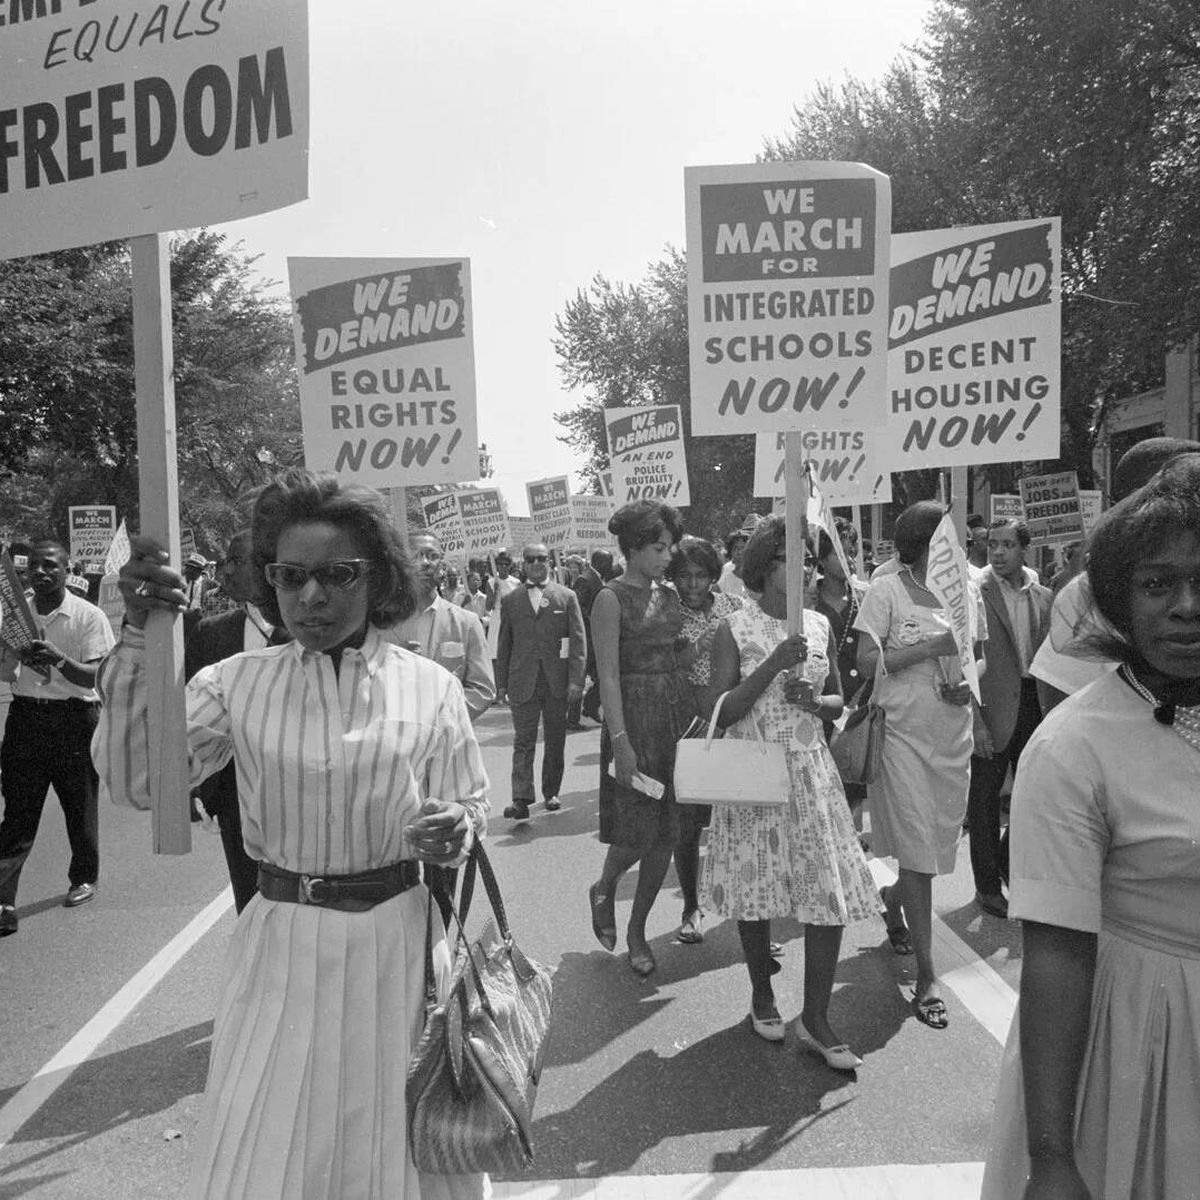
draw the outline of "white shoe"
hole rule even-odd
[[[785,1037],[785,1025],[783,1019],[778,1015],[759,1020],[751,1010],[750,1016],[753,1030],[758,1036],[770,1042],[782,1042]]]
[[[827,1047],[818,1041],[809,1031],[801,1018],[798,1022],[797,1033],[800,1040],[807,1048],[820,1055],[831,1069],[852,1072],[863,1065],[863,1060],[853,1053],[847,1044]]]

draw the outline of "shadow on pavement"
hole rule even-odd
[[[982,913],[974,900],[954,909],[939,913],[941,920],[985,962],[999,951],[1006,951],[1008,960],[1017,961],[1023,957],[1022,924],[1016,920],[1004,920]]]

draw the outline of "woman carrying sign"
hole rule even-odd
[[[963,677],[949,619],[926,580],[930,541],[945,512],[938,502],[924,500],[907,508],[896,521],[894,539],[900,570],[872,578],[854,626],[870,636],[859,639],[859,673],[864,679],[873,676],[881,644],[885,674],[876,699],[888,714],[879,779],[868,787],[872,850],[881,857],[895,857],[899,864],[899,882],[883,891],[889,940],[898,954],[916,953],[917,979],[911,1007],[919,1020],[937,1030],[948,1026],[948,1014],[940,993],[932,957],[932,878],[952,871],[967,805],[972,734],[971,692]],[[976,610],[976,659],[986,636],[986,620],[977,588],[970,584],[970,601]]]

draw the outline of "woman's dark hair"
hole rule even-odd
[[[696,566],[709,576],[711,582],[716,582],[721,576],[721,564],[715,548],[705,539],[689,535],[681,538],[666,572],[666,578],[673,580],[685,566],[690,564]]]
[[[759,522],[749,539],[743,554],[741,568],[741,578],[747,589],[760,594],[765,586],[766,577],[771,568],[772,560],[784,550],[786,538],[786,523],[783,515],[772,515]]]
[[[293,469],[280,475],[262,489],[255,500],[252,516],[253,555],[258,577],[263,580],[263,567],[276,559],[276,547],[284,530],[294,525],[319,522],[333,525],[349,534],[372,564],[368,577],[368,619],[376,627],[388,627],[414,613],[416,589],[413,568],[390,517],[389,506],[378,492],[358,484],[341,484],[333,474]],[[273,624],[282,624],[274,589],[264,584],[257,600],[265,615]]]
[[[1200,452],[1174,458],[1148,483],[1103,513],[1088,540],[1088,580],[1097,608],[1112,626],[1127,639],[1129,643],[1106,643],[1103,647],[1110,657],[1136,662],[1141,658],[1133,646],[1132,609],[1132,577],[1136,568],[1181,535],[1200,531]]]
[[[900,563],[911,566],[927,548],[932,536],[945,513],[944,505],[932,500],[924,500],[915,503],[904,510],[896,520],[893,536],[893,541]]]
[[[673,546],[679,541],[683,533],[682,519],[676,509],[664,502],[652,500],[639,500],[625,505],[616,511],[608,522],[608,530],[617,538],[620,551],[627,558],[634,552],[652,544],[661,539]]]

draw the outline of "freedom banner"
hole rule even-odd
[[[888,503],[892,500],[891,474],[884,451],[885,438],[879,430],[844,430],[822,432],[804,431],[801,436],[805,459],[812,481],[819,487],[828,503],[835,506],[862,504]],[[774,498],[784,493],[784,457],[786,433],[758,433],[755,439],[754,496],[762,498]]]
[[[126,522],[123,517],[109,546],[103,565],[102,574],[106,576],[118,574],[121,568],[131,558],[131,545]]]
[[[235,220],[287,206],[307,197],[308,121],[308,37],[306,0],[277,0],[259,4],[204,0],[167,5],[125,0],[11,0],[0,9],[0,258],[13,258],[144,234]]]
[[[691,413],[693,435],[721,435],[768,431],[874,428],[884,424],[887,377],[886,348],[890,254],[891,197],[888,177],[862,164],[838,162],[794,162],[686,168],[685,172]]]
[[[1058,217],[1039,220],[903,234],[893,236],[889,327],[888,424],[894,470],[1058,458],[1060,452],[1061,230]]]
[[[531,519],[538,537],[550,550],[562,550],[567,546],[571,531],[571,510],[569,500],[569,481],[567,475],[526,483],[526,489]]]
[[[427,529],[437,537],[445,557],[457,562],[466,561],[466,537],[456,492],[447,492],[422,499],[422,508]]]
[[[607,496],[585,495],[572,495],[570,499],[572,522],[570,545],[592,548],[608,546],[615,542],[615,537],[608,529],[608,523],[614,511],[613,502]]]
[[[930,540],[925,584],[940,602],[948,618],[958,651],[958,658],[963,677],[968,683],[976,702],[981,702],[977,662],[974,655],[974,643],[978,638],[976,604],[969,585],[968,561],[958,539],[950,514],[945,514]]]
[[[464,259],[289,258],[288,263],[292,300],[306,467],[335,472],[342,481],[384,488],[462,482],[479,476],[473,331],[468,261]]]
[[[1020,478],[1019,483],[1025,521],[1029,530],[1032,548],[1081,540],[1084,534],[1083,516],[1076,471],[1067,471],[1050,474]]]
[[[676,506],[688,506],[690,499],[680,408],[675,405],[605,409],[605,418],[615,501],[618,506],[640,499],[659,499]]]
[[[460,490],[456,492],[464,533],[467,557],[485,558],[511,545],[512,535],[507,512],[500,489],[488,488],[484,489]]]
[[[90,563],[102,563],[108,553],[117,529],[116,512],[115,506],[92,505],[88,506],[72,506],[68,507],[69,529],[69,554],[72,561]]]

